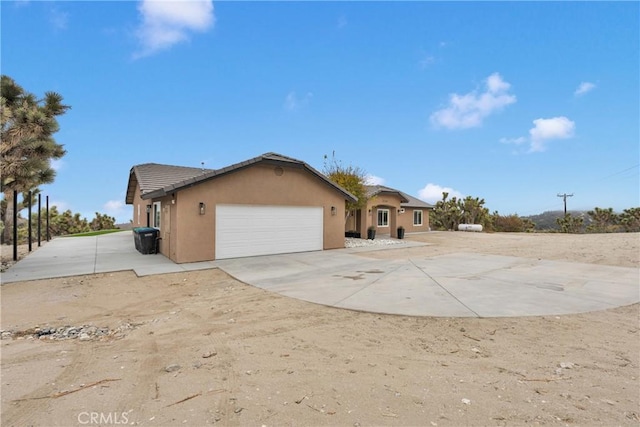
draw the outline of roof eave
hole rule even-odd
[[[304,169],[311,173],[343,194],[346,200],[353,202],[358,201],[357,197],[335,183],[306,163],[295,159],[284,158],[283,156],[278,156],[283,158],[273,158],[274,153],[270,153],[216,170],[211,171],[203,174],[147,193],[141,196],[142,199],[147,199],[163,197],[172,192],[178,191],[195,185],[201,182],[244,169],[258,163],[263,163]]]
[[[310,172],[315,175],[323,181],[333,187],[341,193],[342,193],[346,200],[350,202],[355,203],[359,200],[357,197],[342,187],[329,179],[329,178],[322,174],[306,163],[303,162],[301,166]]]
[[[380,190],[373,193],[368,198],[372,198],[381,194],[387,194],[396,195],[400,197],[401,204],[402,203],[406,203],[410,202],[401,192],[397,191]]]
[[[138,179],[136,171],[136,167],[135,166],[131,168],[127,186],[127,192],[125,198],[125,204],[133,204],[136,186],[138,182]]]

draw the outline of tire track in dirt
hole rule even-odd
[[[86,343],[76,343],[72,352],[72,360],[58,376],[56,376],[54,382],[44,384],[13,402],[11,407],[3,415],[3,426],[16,426],[35,425],[34,420],[40,418],[43,412],[52,412],[52,406],[55,400],[54,395],[62,392],[72,390],[85,381],[81,379],[87,375],[86,369],[91,366],[92,362],[95,358],[96,347],[92,345],[83,345]],[[67,422],[63,422],[63,425],[70,424]]]
[[[233,368],[235,358],[231,349],[227,344],[230,338],[229,334],[236,324],[232,323],[216,324],[212,329],[212,322],[220,322],[222,316],[226,314],[211,310],[211,304],[216,301],[212,298],[202,301],[192,309],[183,310],[179,313],[188,319],[187,327],[199,337],[203,337],[202,350],[215,353],[215,372],[214,377],[219,377],[220,381],[218,389],[223,391],[212,396],[205,391],[205,399],[212,399],[212,405],[209,416],[213,418],[212,422],[219,423],[223,425],[234,426],[241,425],[238,416],[242,410],[237,406],[238,380],[238,374]]]
[[[153,406],[155,402],[159,402],[159,397],[158,378],[161,374],[162,362],[158,344],[155,338],[150,336],[142,339],[135,337],[131,337],[127,351],[139,356],[140,355],[145,355],[140,364],[135,366],[136,372],[133,377],[129,376],[125,379],[127,385],[131,384],[132,391],[126,402],[128,407],[137,409],[147,406]],[[134,411],[131,416],[131,421],[136,420],[136,414]],[[120,410],[126,410],[124,407]]]

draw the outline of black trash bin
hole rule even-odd
[[[134,241],[137,249],[140,253],[145,254],[155,254],[156,252],[157,239],[158,235],[158,230],[154,228],[142,227],[138,228],[134,228]]]
[[[376,233],[376,229],[374,228],[369,228],[367,231],[367,239],[372,240],[376,239],[375,238]]]
[[[141,227],[136,227],[134,228],[133,229],[133,233],[135,249],[138,251],[140,251],[141,246],[140,245],[140,230],[145,229]]]
[[[397,230],[397,238],[400,239],[404,239],[405,229],[403,227],[399,227]]]

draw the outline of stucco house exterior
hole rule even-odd
[[[406,233],[425,232],[430,231],[429,214],[434,206],[396,189],[380,185],[375,186],[367,186],[367,194],[368,200],[365,208],[349,213],[346,223],[346,231],[356,231],[366,238],[368,227],[376,228],[376,236],[382,236],[397,237],[397,229],[402,226]]]
[[[305,162],[275,153],[266,154],[220,169],[204,169],[147,163],[131,167],[125,203],[133,206],[132,226],[137,227],[150,226],[159,229],[159,252],[178,263],[183,263],[249,256],[340,248],[344,248],[345,214],[345,202],[357,200],[352,194],[329,180]]]

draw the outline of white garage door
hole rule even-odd
[[[216,259],[222,259],[263,255],[323,250],[323,207],[232,205],[216,205]]]

